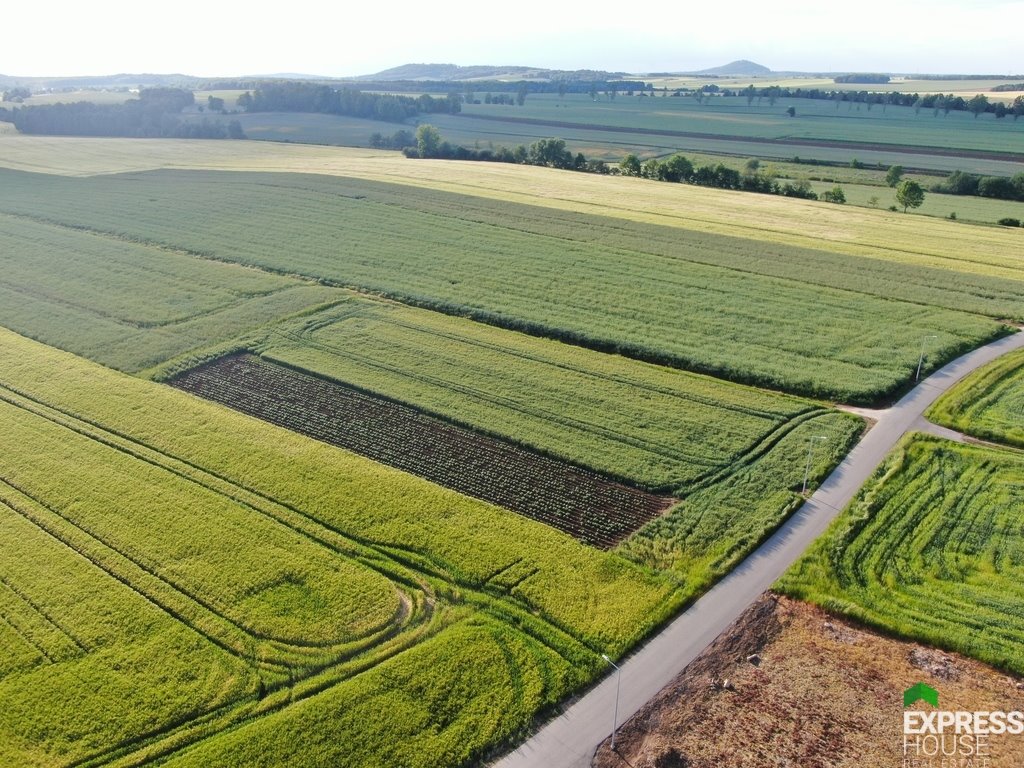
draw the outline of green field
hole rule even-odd
[[[873,93],[892,92],[926,94],[952,94],[962,96],[967,99],[978,93],[985,93],[991,98],[1014,99],[1013,92],[990,92],[994,86],[1020,83],[1020,78],[966,79],[917,79],[906,77],[895,77],[888,83],[861,84],[857,83],[836,83],[833,77],[779,73],[765,76],[720,76],[716,77],[682,76],[661,76],[643,78],[658,88],[693,88],[714,84],[724,89],[742,89],[752,84],[758,89],[774,85],[791,88],[835,90],[857,92],[866,90]]]
[[[1007,201],[973,196],[959,196],[927,192],[922,206],[915,211],[923,215],[947,218],[953,213],[958,220],[993,224],[1006,217],[1024,220],[1024,202]],[[894,190],[884,186],[876,186],[842,183],[842,188],[848,204],[852,205],[885,208],[895,204],[902,211],[896,200]],[[812,189],[820,195],[836,186],[832,183],[812,182]]]
[[[237,336],[271,322],[320,305],[336,297],[336,291],[304,281],[230,264],[201,259],[185,252],[82,231],[30,219],[0,214],[4,247],[0,250],[2,322],[6,327],[49,344],[129,372],[136,372],[199,349],[233,341]]]
[[[535,94],[528,97],[523,107],[500,105],[465,105],[462,115],[504,118],[511,117],[566,123],[583,127],[596,125],[653,131],[677,131],[730,136],[753,139],[802,139],[833,142],[860,142],[875,145],[892,145],[929,149],[951,149],[1001,153],[1024,153],[1024,127],[1010,119],[999,120],[988,114],[976,118],[968,112],[952,112],[935,116],[931,109],[915,112],[915,108],[859,104],[807,99],[781,99],[771,106],[767,98],[748,106],[745,97],[713,97],[701,104],[691,97],[630,97],[622,93],[615,100],[591,99],[587,94],[573,94],[561,99],[556,95]],[[785,112],[791,106],[796,109],[796,118],[791,118]],[[802,154],[797,148],[792,154]]]
[[[571,151],[614,162],[630,151],[643,158],[677,153],[709,153],[787,161],[795,157],[848,165],[853,159],[870,166],[900,165],[938,172],[962,171],[1009,176],[1019,171],[1019,160],[995,155],[1001,153],[1024,154],[1024,131],[1020,122],[987,114],[977,117],[965,112],[942,113],[905,107],[842,103],[805,99],[781,99],[772,107],[765,98],[748,106],[744,97],[713,97],[700,104],[693,97],[631,96],[620,94],[614,102],[601,95],[595,102],[587,95],[568,95],[563,99],[551,94],[533,94],[521,108],[504,105],[465,105],[460,115],[431,115],[426,121],[437,125],[447,140],[470,147],[485,148],[525,144],[554,135],[566,140]],[[357,138],[339,125],[338,144]],[[794,119],[785,114],[790,106],[797,110]],[[295,115],[295,123],[304,125],[304,116]]]
[[[309,316],[296,327],[271,333],[262,349],[263,356],[289,366],[335,379],[491,433],[515,440],[544,452],[657,491],[680,493],[722,475],[746,455],[766,450],[792,428],[796,419],[826,412],[815,403],[524,335],[423,310],[362,299],[349,299],[331,310]]]
[[[928,413],[930,419],[946,426],[977,437],[1024,448],[1024,352],[1013,352],[975,372],[938,400]]]
[[[928,370],[1024,321],[1024,271],[1017,232],[836,205],[523,167],[415,161],[378,153],[248,142],[172,142],[41,139],[3,135],[0,177],[0,446],[0,514],[0,539],[10,542],[0,572],[0,765],[457,766],[483,760],[607,670],[602,653],[618,658],[743,559],[800,505],[807,457],[811,489],[840,461],[864,428],[861,418],[828,408],[822,399],[868,403],[903,391],[928,340]],[[788,589],[901,633],[898,605],[910,605],[925,641],[944,636],[981,658],[1024,672],[1016,621],[1020,455],[915,438],[787,580]],[[513,512],[156,383],[200,362],[240,349],[391,400],[613,478],[677,496],[679,502],[607,553]],[[975,636],[954,628],[958,601],[984,606]],[[908,507],[930,535],[912,536],[899,515]],[[328,418],[304,399],[293,410],[311,422]],[[931,596],[950,613],[933,620],[922,607]],[[902,535],[916,547],[902,560],[892,543]],[[928,578],[903,578],[911,565]]]
[[[1003,228],[981,228],[878,210],[856,209],[769,195],[741,194],[716,189],[664,183],[626,177],[612,178],[509,164],[410,161],[397,152],[270,142],[168,140],[43,137],[0,134],[0,167],[67,176],[84,176],[156,169],[186,169],[293,172],[354,177],[536,206],[738,237],[872,258],[1017,279],[1019,234]],[[855,183],[880,184],[884,173],[868,168],[858,169],[779,163],[780,171],[791,177]]]
[[[815,455],[811,470],[812,488],[839,462],[863,429],[861,420],[807,401],[528,336],[430,312],[364,299],[352,299],[270,334],[259,347],[266,358],[375,393],[634,484],[686,499],[622,544],[621,552],[647,566],[677,571],[691,591],[711,584],[776,528],[799,503],[807,441],[811,434],[828,438]]]
[[[7,640],[0,661],[0,763],[34,765],[126,758],[130,764],[204,740],[203,749],[226,749],[217,734],[259,716],[327,719],[317,738],[364,748],[379,759],[381,746],[360,740],[400,722],[416,731],[424,765],[461,761],[519,731],[538,710],[598,673],[602,651],[618,654],[669,613],[682,596],[677,589],[614,555],[587,548],[545,526],[150,382],[137,380],[0,330],[0,439],[20,449],[2,456],[0,526],[37,556],[5,559],[0,568],[1,633]],[[262,746],[293,750],[289,764],[319,764],[320,754],[256,720]],[[338,721],[328,714],[339,706],[365,707],[368,695],[376,708],[371,729],[360,718]],[[438,711],[396,678],[446,690],[447,707]],[[421,706],[414,721],[398,714]],[[475,663],[488,668],[487,675],[469,673]],[[494,700],[498,689],[510,692],[512,700]]]
[[[450,313],[745,382],[820,397],[866,402],[897,391],[913,374],[922,336],[937,336],[930,360],[934,365],[1001,332],[1000,325],[987,317],[1021,317],[1021,264],[1001,253],[992,265],[982,252],[949,261],[952,269],[867,258],[673,227],[663,227],[362,180],[276,174],[169,172],[80,179],[2,172],[0,213],[75,230],[78,236],[131,240],[196,256],[376,292]],[[42,340],[49,319],[25,320],[19,307],[0,307],[0,321]],[[90,326],[78,326],[79,341],[60,344],[74,352],[95,341]]]
[[[913,435],[896,449],[831,528],[780,581],[782,591],[898,635],[969,655],[1019,674],[1024,671],[1024,651],[1019,640],[1024,627],[1022,580],[1024,556],[1021,516],[1024,505],[1024,456],[1020,452],[965,445],[923,435]]]

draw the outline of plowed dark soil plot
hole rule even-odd
[[[674,500],[616,483],[579,467],[452,424],[409,407],[247,355],[233,355],[186,372],[170,383],[174,386],[294,431],[359,453],[453,489],[499,505],[552,526],[594,546],[610,547],[666,509]]]

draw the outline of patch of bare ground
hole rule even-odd
[[[775,768],[817,768],[879,766],[926,768],[1007,768],[1024,766],[1024,735],[991,735],[987,761],[933,758],[928,762],[903,762],[903,690],[921,681],[938,690],[941,709],[976,711],[1024,710],[1024,681],[970,659],[885,636],[830,615],[815,606],[766,593],[688,667],[618,731],[614,754],[607,739],[599,748],[592,763],[594,768],[690,768],[764,766]]]

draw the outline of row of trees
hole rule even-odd
[[[417,129],[415,146],[407,146],[403,150],[407,157],[468,160],[522,164],[593,173],[631,176],[661,181],[773,194],[806,199],[819,199],[806,180],[780,183],[768,174],[759,172],[756,160],[749,164],[744,173],[720,164],[697,167],[684,155],[675,155],[665,160],[652,159],[642,162],[633,154],[628,154],[617,167],[611,167],[601,160],[589,160],[581,153],[573,154],[561,138],[544,138],[528,146],[520,145],[512,149],[503,147],[496,150],[477,150],[451,144],[443,139],[436,127],[425,123]],[[845,203],[845,195],[838,186],[822,196],[830,202]],[[403,139],[398,133],[392,139]]]
[[[663,161],[653,158],[641,162],[635,154],[627,154],[619,165],[619,174],[624,175],[674,183],[685,183],[702,186],[816,200],[818,196],[811,188],[810,183],[804,180],[779,182],[771,174],[760,171],[757,161],[749,161],[743,173],[720,163],[696,167],[683,155],[675,155]],[[837,187],[829,193],[829,201],[842,203],[846,200],[841,188]]]
[[[439,98],[425,93],[416,98],[389,94],[371,93],[349,88],[334,88],[329,86],[303,82],[280,82],[267,84],[250,92],[246,91],[237,100],[238,106],[248,112],[294,112],[335,114],[393,122],[402,122],[417,115],[438,113],[455,114],[461,110],[462,97],[455,93]]]
[[[21,103],[26,99],[31,98],[31,92],[28,88],[20,87],[16,87],[3,91],[1,101],[6,102]]]
[[[955,170],[949,177],[933,186],[932,191],[948,194],[987,197],[1006,200],[1015,200],[1024,201],[1024,172],[1019,173],[1012,177],[983,176]]]
[[[573,154],[567,147],[565,141],[557,138],[544,138],[528,146],[520,145],[512,149],[503,147],[496,150],[473,150],[446,142],[436,127],[423,123],[417,130],[414,143],[407,144],[403,150],[407,157],[469,160],[523,164],[594,173],[622,175],[673,183],[680,183],[814,200],[820,199],[807,180],[779,181],[772,174],[762,171],[757,159],[751,159],[742,172],[719,163],[697,167],[685,156],[678,154],[664,160],[652,158],[642,162],[635,154],[628,154],[617,167],[611,167],[600,160],[589,160],[581,153]],[[925,191],[917,181],[901,179],[903,168],[894,165],[886,180],[895,188],[896,200],[905,210],[919,207],[924,203]],[[838,204],[846,203],[845,192],[837,185],[821,194],[821,200]],[[377,144],[405,142],[412,137],[400,130],[390,140],[379,137]]]
[[[530,145],[519,145],[514,148],[501,147],[496,150],[478,150],[452,144],[444,140],[436,127],[428,124],[421,124],[417,130],[415,145],[405,147],[403,151],[406,156],[412,158],[467,160],[532,165],[602,174],[612,173],[612,169],[601,160],[588,160],[581,152],[574,155],[567,149],[565,141],[557,138],[544,138]]]
[[[244,138],[245,134],[237,120],[225,125],[221,122],[181,120],[180,113],[186,107],[194,104],[194,96],[191,90],[172,88],[153,88],[140,91],[138,99],[129,100],[122,104],[97,104],[90,102],[29,106],[10,110],[0,117],[14,123],[18,131],[29,134],[163,138]]]
[[[1019,96],[1010,104],[1000,100],[992,101],[984,94],[977,94],[969,99],[951,94],[934,94],[920,95],[916,93],[855,91],[792,88],[777,86],[771,86],[759,89],[751,85],[744,89],[723,89],[715,84],[709,84],[689,93],[701,103],[710,94],[735,97],[745,97],[749,106],[756,101],[759,106],[764,98],[772,106],[779,98],[826,100],[835,102],[837,110],[841,104],[865,104],[868,110],[879,104],[883,109],[890,105],[912,107],[918,112],[923,109],[932,111],[937,116],[940,111],[947,116],[950,111],[966,111],[978,116],[985,113],[992,113],[999,119],[1011,114],[1015,120],[1024,114],[1024,96]],[[677,90],[674,95],[683,96],[683,90]]]

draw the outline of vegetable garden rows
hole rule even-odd
[[[665,510],[675,500],[625,486],[578,467],[445,422],[402,405],[246,355],[227,357],[184,373],[171,382],[174,386],[295,431],[354,451],[470,495],[489,501],[550,525],[594,546],[610,547]]]

